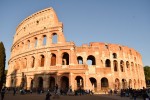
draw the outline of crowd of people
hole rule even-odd
[[[135,100],[137,99],[135,98],[139,98],[137,97],[142,98],[144,99],[142,100],[150,100],[150,88],[145,89],[147,88],[139,89],[134,89],[130,88],[128,89],[121,89],[120,94],[121,97],[130,97],[134,99]]]
[[[92,90],[85,90],[81,88],[77,88],[79,89],[73,91],[71,87],[71,85],[69,88],[65,89],[60,89],[57,84],[56,84],[53,90],[50,90],[44,91],[44,89],[40,88],[35,91],[31,90],[26,90],[13,87],[15,88],[9,88],[3,87],[1,90],[1,100],[4,100],[4,98],[6,91],[9,92],[9,91],[13,91],[13,95],[15,96],[17,91],[20,91],[17,93],[23,94],[21,95],[29,93],[32,94],[32,92],[37,92],[39,94],[46,92],[45,100],[50,100],[50,99],[53,93],[53,97],[55,98],[59,98],[60,95],[72,95],[76,96],[80,95],[78,96],[83,95],[92,95],[94,94]],[[127,97],[131,98],[135,100],[138,98],[143,98],[143,100],[150,100],[150,88],[136,89],[129,88],[127,89],[121,89],[120,91],[114,90],[114,91],[110,89],[108,92],[108,94],[112,95],[113,94],[118,94],[122,97]],[[106,91],[105,92],[106,94]]]

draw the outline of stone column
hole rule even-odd
[[[31,78],[28,76],[26,76],[27,82],[26,81],[27,86],[27,90],[30,90],[31,82]]]
[[[90,85],[89,84],[90,79],[89,81],[89,74],[87,73],[85,73],[85,80],[84,84],[85,82],[84,89],[89,89]]]
[[[118,64],[118,67],[119,79],[121,79],[120,76],[121,78],[121,73],[120,64],[120,60],[117,60]]]
[[[42,46],[43,42],[43,36],[39,36],[38,39],[38,41],[37,46],[40,47]]]
[[[36,69],[40,66],[39,62],[40,60],[39,59],[39,55],[37,53],[35,56],[35,69]]]
[[[61,52],[60,50],[57,50],[58,54],[57,52],[56,59],[56,66],[58,66],[62,65],[61,59],[62,61]]]
[[[58,42],[56,43],[64,43],[65,41],[65,39],[61,29],[59,30],[61,31],[57,32],[57,36],[59,36],[57,38]]]
[[[125,76],[129,76],[127,74],[127,69],[126,62],[124,62],[124,64]]]
[[[74,84],[73,77],[73,73],[70,72],[69,75],[69,88],[71,86],[74,91]]]
[[[60,74],[58,72],[56,75],[56,84],[58,84],[58,87],[59,89],[61,84],[60,83],[60,76],[59,78]]]
[[[51,58],[51,53],[49,52],[46,53],[45,62],[45,70],[46,68],[47,70],[50,65],[50,60],[51,62],[50,56]]]
[[[48,88],[48,75],[45,75],[44,73],[43,80],[43,86],[44,90],[47,90]]]
[[[30,40],[30,49],[33,49],[34,47],[34,43],[35,45],[34,40],[32,37]]]
[[[50,46],[52,43],[52,37],[51,33],[48,33],[47,38],[47,46]]]
[[[77,59],[75,53],[73,46],[70,50],[69,65],[74,65],[76,60],[74,59]]]

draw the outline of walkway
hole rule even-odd
[[[90,95],[75,96],[60,96],[59,100],[134,100],[129,98],[130,97],[122,97],[115,95],[101,94],[97,94],[93,95],[92,96]],[[37,93],[30,94],[26,94],[24,95],[16,94],[14,97],[12,93],[6,93],[5,96],[4,100],[45,100],[45,93],[41,94],[35,94]],[[142,100],[142,98],[138,98],[137,100]],[[53,99],[52,98],[53,96],[52,95],[51,99],[51,100],[55,100]]]

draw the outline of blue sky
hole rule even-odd
[[[59,21],[63,22],[64,26],[64,34],[67,41],[74,41],[78,47],[83,44],[91,42],[99,42],[112,43],[124,45],[135,49],[141,53],[143,61],[144,66],[146,65],[150,65],[150,9],[150,0],[11,0],[0,0],[0,39],[4,44],[6,51],[6,64],[11,56],[10,55],[10,51],[12,44],[16,28],[21,21],[32,14],[38,11],[49,7],[53,7],[59,19]],[[6,70],[8,67],[8,63],[6,65]]]

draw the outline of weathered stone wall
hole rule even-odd
[[[58,21],[56,14],[52,8],[48,8],[31,15],[21,22],[17,28],[16,33],[14,37],[14,41],[11,50],[11,56],[9,61],[9,65],[6,83],[6,87],[14,87],[14,86],[18,87],[22,86],[22,82],[24,82],[23,87],[29,89],[34,88],[53,89],[54,85],[58,84],[59,88],[65,89],[66,88],[72,87],[72,89],[78,89],[80,86],[84,89],[91,89],[94,91],[98,91],[104,89],[118,89],[131,87],[135,89],[145,87],[145,78],[143,69],[142,58],[140,54],[135,50],[126,46],[115,44],[92,42],[89,44],[84,44],[78,48],[73,42],[66,42],[63,32],[63,27],[62,23]]]

